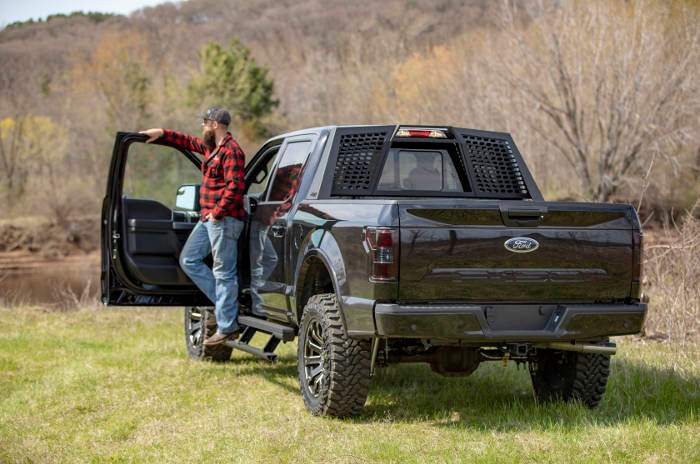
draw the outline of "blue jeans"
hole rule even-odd
[[[243,221],[230,217],[225,217],[219,221],[198,222],[192,231],[180,255],[180,265],[185,272],[197,286],[215,305],[215,314],[218,327],[217,332],[224,334],[232,333],[238,329],[237,318],[238,314],[237,243],[244,226]],[[203,261],[211,252],[213,259],[213,269],[209,268]]]

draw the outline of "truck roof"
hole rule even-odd
[[[365,128],[380,127],[384,127],[387,125],[369,124],[360,124],[358,125],[335,125],[319,126],[307,128],[304,128],[280,134],[276,136],[269,139],[268,142],[292,136],[307,134],[312,133],[317,133],[323,130],[333,130],[339,128],[352,128],[361,127]],[[395,123],[390,125],[396,125]]]
[[[324,130],[333,131],[339,129],[345,129],[362,128],[366,129],[379,128],[385,128],[388,126],[409,128],[439,128],[453,131],[467,131],[487,136],[491,135],[511,137],[511,134],[506,132],[482,130],[462,128],[444,124],[432,124],[428,125],[422,124],[408,124],[390,123],[388,124],[347,124],[319,126],[299,129],[279,134],[267,140],[266,144],[287,137],[314,133],[318,133]]]

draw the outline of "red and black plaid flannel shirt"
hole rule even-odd
[[[243,219],[245,215],[243,200],[245,187],[244,180],[245,154],[229,132],[217,147],[211,152],[201,138],[170,130],[164,130],[163,138],[168,142],[185,149],[204,155],[202,166],[203,179],[200,189],[200,207],[201,217],[203,222],[210,212],[217,221],[226,216]]]

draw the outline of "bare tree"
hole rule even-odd
[[[0,120],[0,185],[11,205],[16,200],[21,198],[24,194],[31,176],[35,171],[38,164],[36,157],[41,154],[40,147],[41,143],[40,139],[41,133],[48,120],[44,118],[29,116],[22,116],[15,118],[8,117]]]
[[[498,45],[500,52],[493,68],[525,105],[521,115],[530,127],[575,170],[583,192],[591,199],[607,202],[632,175],[639,177],[645,172],[653,153],[658,153],[670,163],[676,162],[670,155],[679,144],[687,143],[697,125],[698,87],[697,71],[700,54],[698,19],[696,10],[676,14],[670,4],[650,1],[612,2],[598,0],[568,3],[531,20],[525,27],[511,9],[505,7],[507,39]]]

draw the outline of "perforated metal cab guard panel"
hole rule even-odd
[[[337,157],[333,176],[332,195],[359,195],[371,193],[383,156],[388,144],[388,139],[391,135],[394,126],[371,127],[340,130],[336,137],[336,146],[333,151]]]
[[[477,196],[487,196],[493,198],[532,198],[532,193],[528,188],[530,176],[514,143],[508,134],[462,129],[457,131],[461,138],[465,157],[468,164],[473,189]]]
[[[459,128],[451,128],[461,152],[460,158],[468,165],[464,167],[460,161],[458,168],[466,172],[471,190],[464,196],[498,199],[531,199],[542,202],[542,196],[510,135],[506,133]],[[353,126],[337,127],[328,161],[328,169],[333,171],[333,176],[327,171],[321,187],[321,197],[338,196],[352,196],[373,195],[384,159],[389,149],[392,135],[397,126]]]

